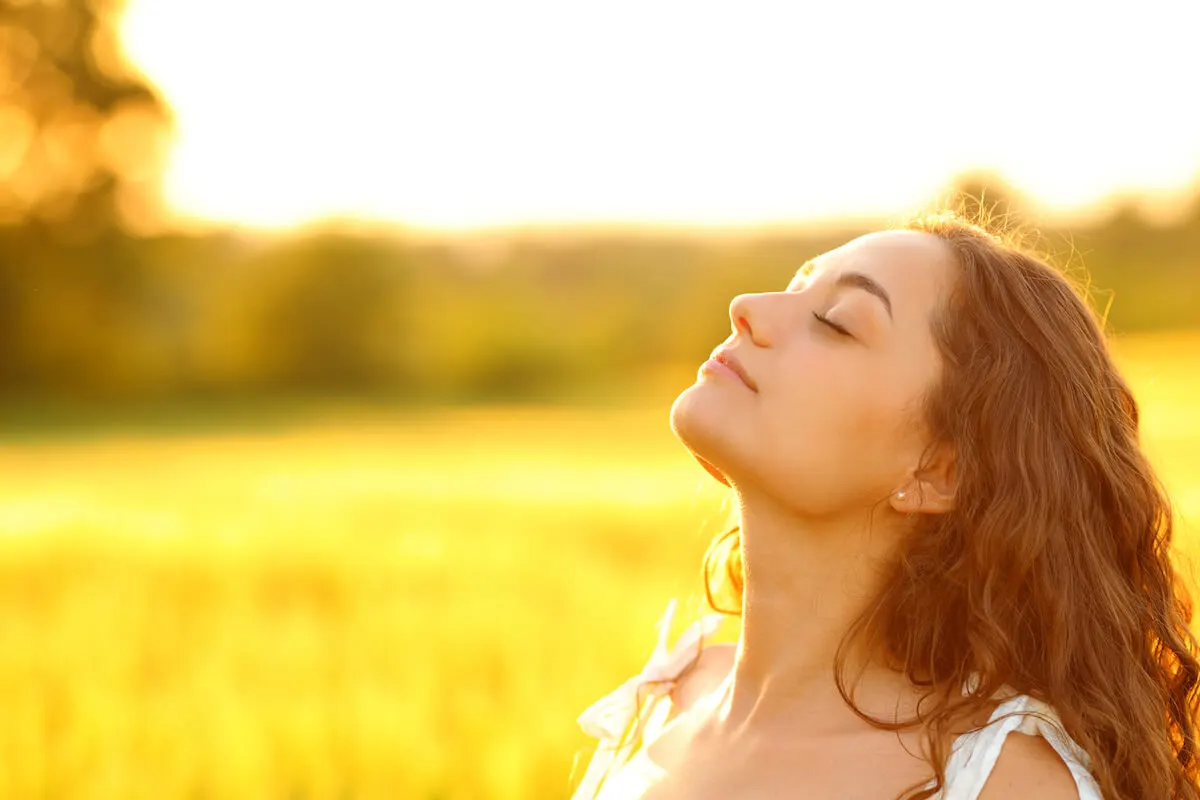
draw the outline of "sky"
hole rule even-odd
[[[177,129],[163,188],[171,208],[181,216],[276,230],[330,217],[396,222],[415,228],[450,230],[537,223],[622,223],[735,226],[906,212],[933,198],[958,172],[991,168],[1050,212],[1090,207],[1117,193],[1177,196],[1200,181],[1200,64],[1193,39],[1200,26],[1200,2],[959,2],[568,0],[338,0],[130,0],[121,30],[127,53],[173,106]]]

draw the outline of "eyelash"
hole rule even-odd
[[[833,322],[814,310],[812,314],[818,321],[831,328],[840,335],[849,337],[851,334],[843,327]]]

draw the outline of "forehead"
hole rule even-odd
[[[804,266],[800,272],[818,281],[827,274],[831,280],[846,272],[862,273],[881,285],[891,297],[894,308],[923,316],[936,305],[947,289],[954,273],[954,261],[949,246],[935,235],[917,231],[883,231],[864,235],[821,255]]]

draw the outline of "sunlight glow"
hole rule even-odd
[[[1051,210],[1076,207],[1120,190],[1181,191],[1195,180],[1200,162],[1200,116],[1190,95],[1200,74],[1191,38],[1200,27],[1200,5],[1154,1],[1136,6],[1030,2],[983,6],[959,3],[692,3],[638,0],[568,3],[547,0],[300,3],[266,0],[131,0],[123,28],[127,50],[175,108],[178,133],[164,185],[170,204],[182,215],[280,228],[326,216],[392,220],[419,227],[452,228],[538,221],[739,224],[897,211],[929,199],[956,171],[992,166]]]

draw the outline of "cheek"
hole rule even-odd
[[[785,397],[774,398],[765,410],[762,429],[764,448],[787,455],[792,462],[810,467],[832,468],[845,458],[846,453],[855,452],[869,435],[864,429],[864,415],[855,399],[841,400],[834,394],[820,388],[804,388]]]
[[[899,445],[903,404],[893,398],[887,387],[862,375],[826,370],[819,379],[789,381],[770,397],[763,409],[760,447],[776,464],[776,471],[788,474],[788,480],[816,481],[822,483],[855,483],[860,478],[869,481],[889,462],[890,455]]]

